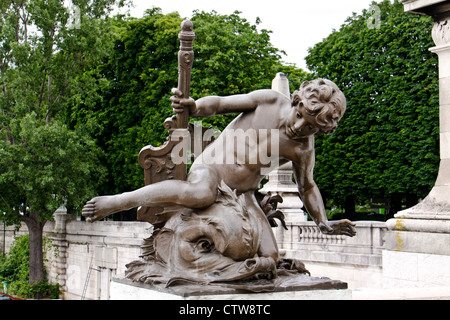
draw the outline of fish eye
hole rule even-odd
[[[214,243],[208,239],[204,238],[198,240],[195,246],[196,250],[203,253],[210,252],[214,249]]]

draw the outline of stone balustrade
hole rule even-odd
[[[313,222],[305,221],[306,222],[287,223],[288,229],[276,233],[278,245],[283,250],[295,250],[310,249],[315,250],[317,249],[343,253],[366,254],[380,255],[383,248],[384,236],[386,229],[386,225],[384,222],[370,221],[360,221],[356,222],[357,235],[354,237],[350,237],[339,235],[328,235],[321,233],[318,227]]]
[[[107,299],[109,284],[110,271],[114,274],[122,274],[125,270],[125,265],[138,257],[142,240],[150,235],[149,224],[137,222],[103,222],[92,224],[71,219],[62,214],[57,214],[55,222],[49,222],[44,229],[45,236],[53,240],[55,254],[48,254],[48,273],[51,281],[60,283],[65,291],[64,298],[69,299],[80,299],[83,294],[84,285],[88,282],[85,299]],[[349,288],[372,287],[380,287],[382,283],[382,254],[384,233],[386,229],[385,223],[381,222],[365,221],[357,222],[357,235],[353,238],[342,236],[335,236],[323,235],[312,221],[287,222],[288,231],[280,227],[273,229],[276,235],[281,254],[288,258],[295,258],[303,261],[313,276],[321,276],[349,282]],[[109,248],[116,249],[115,268],[107,268],[97,264],[95,254],[96,248]],[[14,227],[8,227],[6,232],[7,252],[14,237],[25,234],[27,230],[26,226],[22,226],[19,231],[14,232]],[[89,268],[93,268],[89,277]]]
[[[356,222],[357,233],[355,237],[327,235],[322,234],[317,226],[312,222],[307,221],[303,222],[287,223],[288,231],[280,228],[274,229],[281,254],[288,258],[300,259],[312,275],[335,278],[349,283],[349,288],[371,287],[380,288],[382,284],[382,253],[384,246],[384,236],[387,229],[385,222],[369,221],[360,221]]]
[[[297,228],[298,240],[301,243],[311,243],[334,244],[342,244],[345,240],[344,236],[339,235],[339,236],[326,235],[320,232],[319,228],[314,225],[298,225],[293,227]]]

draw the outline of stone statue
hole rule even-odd
[[[152,181],[153,174],[146,175],[146,186],[134,191],[110,196],[97,197],[87,202],[82,212],[89,222],[96,221],[116,212],[140,206],[140,219],[152,223],[155,228],[153,235],[145,241],[143,258],[127,265],[127,277],[137,281],[170,285],[182,281],[209,283],[232,281],[255,278],[275,278],[281,265],[289,264],[280,260],[277,245],[265,211],[256,200],[255,193],[262,179],[273,169],[285,163],[292,161],[299,192],[305,208],[323,233],[328,234],[354,236],[356,232],[353,223],[347,220],[328,221],[320,192],[313,179],[313,170],[315,161],[314,144],[314,135],[320,132],[330,134],[334,132],[346,108],[346,98],[333,82],[323,79],[304,82],[298,91],[294,92],[291,99],[274,90],[260,90],[246,94],[225,97],[209,96],[195,101],[188,96],[189,86],[182,83],[190,80],[190,75],[183,74],[183,70],[189,69],[185,62],[180,62],[179,88],[173,89],[172,106],[176,114],[170,121],[170,137],[162,148],[145,147],[141,152],[140,162],[147,171],[152,165],[156,173],[173,174],[178,162],[184,165],[182,136],[189,132],[188,117],[208,117],[229,113],[240,113],[224,130],[194,161],[185,179],[174,176]],[[187,56],[192,64],[192,25],[189,21],[182,24],[180,59]],[[295,271],[305,272],[301,264],[295,261],[290,264]],[[183,41],[183,30],[190,34],[188,46]],[[179,129],[177,143],[173,137]],[[271,202],[265,198],[266,205]]]

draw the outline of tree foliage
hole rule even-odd
[[[433,185],[437,174],[439,161],[438,133],[439,117],[437,57],[427,49],[434,46],[431,38],[432,18],[403,12],[403,4],[386,0],[375,4],[380,10],[380,28],[369,28],[368,22],[372,17],[374,10],[364,10],[361,15],[354,14],[336,31],[310,49],[306,59],[309,69],[317,76],[328,78],[337,83],[347,97],[347,110],[335,134],[317,139],[317,159],[315,173],[317,183],[326,197],[342,205],[349,196],[363,201],[375,197],[390,197],[398,199],[409,197],[424,197]]]
[[[21,118],[11,120],[8,134],[14,137],[14,144],[0,138],[0,191],[1,195],[0,204],[1,211],[6,213],[9,222],[19,222],[28,216],[32,212],[39,213],[40,221],[51,220],[54,211],[65,202],[72,205],[81,205],[85,200],[86,196],[93,195],[95,186],[89,181],[97,170],[97,164],[90,159],[97,151],[93,141],[87,136],[72,130],[59,121],[53,121],[48,124],[34,112]]]
[[[96,159],[100,151],[88,135],[89,129],[95,125],[88,119],[81,125],[69,128],[64,122],[67,109],[76,97],[74,93],[87,88],[86,82],[91,79],[88,72],[92,65],[96,65],[103,55],[107,37],[98,36],[109,21],[101,18],[110,11],[116,0],[88,1],[84,0],[72,1],[79,9],[79,20],[76,26],[70,24],[72,14],[61,0],[0,0],[0,198],[0,218],[10,223],[26,222],[30,232],[30,281],[34,283],[43,280],[42,229],[46,221],[51,219],[56,208],[66,202],[70,211],[82,205],[86,198],[94,194],[96,177],[101,175],[101,167]]]

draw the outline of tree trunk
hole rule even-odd
[[[24,220],[28,228],[29,232],[29,249],[30,254],[29,261],[30,276],[29,274],[31,284],[36,284],[45,281],[44,273],[43,252],[43,228],[46,222],[46,221],[40,222],[38,213],[30,213],[29,217],[24,217]]]

